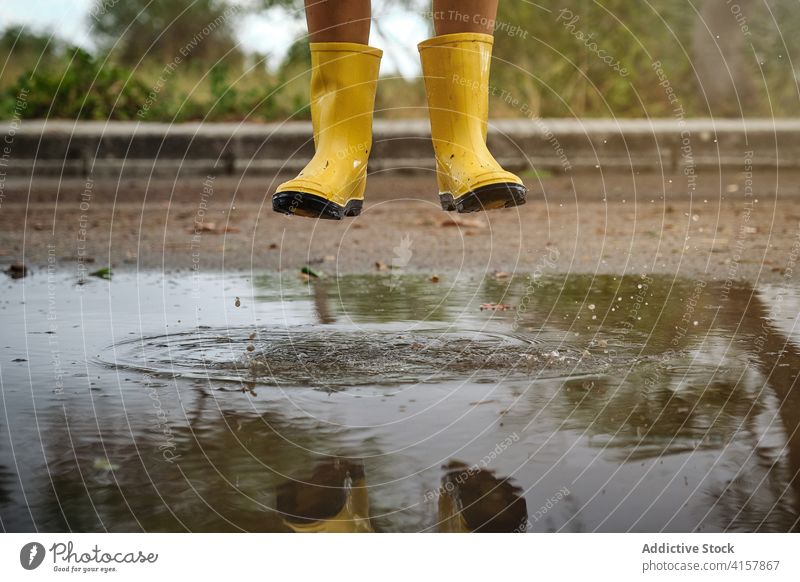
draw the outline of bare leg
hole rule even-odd
[[[476,33],[493,34],[496,15],[499,0],[433,0],[433,21],[436,35],[442,35],[467,32]]]
[[[305,10],[310,40],[312,42],[350,42],[362,44],[368,44],[370,30],[371,0],[305,0]]]

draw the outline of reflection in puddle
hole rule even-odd
[[[363,463],[357,460],[336,459],[318,464],[313,473],[307,480],[291,480],[279,485],[276,501],[277,510],[289,528],[299,533],[323,532],[328,533],[368,533],[373,532],[370,522],[368,493],[365,484],[365,475]]]
[[[360,460],[336,459],[319,463],[308,479],[292,479],[278,485],[277,510],[290,530],[300,533],[370,533],[375,531],[370,522],[369,502],[364,465]],[[521,533],[527,530],[527,514],[526,503],[520,488],[512,485],[508,479],[499,479],[491,471],[452,460],[444,469],[441,487],[430,495],[438,498],[437,531],[448,533]]]
[[[115,275],[114,281],[75,287],[66,273],[51,298],[46,280],[28,276],[8,288],[0,379],[0,527],[9,531],[501,531],[796,531],[800,514],[800,400],[795,386],[800,369],[799,294],[795,289],[658,278],[565,276],[547,279],[463,277],[432,283],[426,276],[348,276],[309,284],[279,276],[183,279],[148,275]],[[483,304],[511,304],[510,310],[480,310]]]
[[[450,533],[478,532],[483,533],[521,533],[526,531],[528,517],[526,503],[520,488],[512,485],[508,479],[499,479],[489,470],[477,468],[458,461],[451,461],[445,468],[445,473],[439,493],[439,517],[440,531]]]

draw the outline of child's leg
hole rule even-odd
[[[441,35],[468,32],[490,34],[494,33],[494,23],[497,11],[498,0],[433,0],[434,27],[436,35]]]
[[[362,44],[368,44],[370,29],[371,7],[371,0],[305,0],[305,9],[310,41],[315,43],[326,42],[350,42]]]

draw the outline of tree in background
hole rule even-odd
[[[681,106],[686,116],[726,115],[731,116],[798,115],[798,72],[800,65],[800,15],[796,0],[736,0],[706,0],[700,3],[683,0],[653,0],[645,3],[622,0],[572,0],[568,5],[536,4],[525,1],[505,0],[500,3],[494,53],[498,60],[493,69],[495,105],[509,116],[519,116],[521,105],[541,116],[616,116],[631,117],[675,115],[676,106]],[[665,77],[659,78],[653,63],[660,63]],[[505,91],[519,101],[497,99]],[[671,89],[679,100],[671,103],[667,91]],[[618,62],[629,74],[623,75],[615,68]],[[518,26],[523,32],[512,33],[512,26]]]
[[[286,117],[294,112],[290,104],[298,102],[275,90],[274,74],[268,72],[264,55],[244,55],[237,47],[234,35],[234,21],[240,12],[235,4],[213,0],[129,0],[125,2],[106,2],[94,4],[87,20],[97,48],[91,52],[71,45],[48,34],[36,34],[23,29],[8,29],[0,39],[14,67],[7,66],[0,76],[0,116],[8,116],[20,90],[27,90],[30,94],[23,116],[76,119],[112,119],[149,121],[220,120],[249,119],[257,121]]]
[[[230,61],[232,53],[240,61],[242,56],[237,47],[233,20],[237,11],[236,6],[223,0],[126,0],[107,5],[101,4],[91,14],[98,43],[102,50],[109,51],[120,63],[135,67],[142,59],[164,62],[170,61],[189,45],[194,62],[213,63],[223,58]],[[213,31],[207,32],[213,23]]]
[[[0,79],[0,88],[10,85],[14,81],[25,72],[37,67],[46,67],[51,66],[66,53],[66,44],[59,37],[32,32],[20,26],[15,26],[5,29],[0,36],[0,55],[5,56],[0,59],[3,63],[3,73]]]
[[[724,1],[708,0],[702,6],[701,17],[695,20],[692,38],[692,54],[694,67],[699,81],[698,86],[708,104],[709,109],[714,115],[734,116],[741,107],[751,111],[755,104],[756,91],[754,74],[757,70],[752,52],[746,53],[747,39],[728,4]],[[752,14],[755,3],[750,0],[739,0],[746,14]]]
[[[510,117],[597,117],[748,116],[798,116],[800,95],[800,14],[796,0],[651,0],[645,3],[622,0],[572,0],[568,3],[535,3],[528,0],[501,0],[496,29],[491,95],[494,115]],[[97,0],[88,21],[98,49],[87,52],[73,49],[65,40],[19,28],[7,28],[0,37],[0,56],[7,55],[0,79],[0,116],[7,115],[16,93],[24,84],[46,91],[64,85],[57,93],[36,95],[42,102],[25,113],[62,117],[133,119],[174,58],[189,53],[167,77],[145,120],[266,120],[307,117],[309,61],[307,39],[301,35],[290,47],[282,62],[270,62],[265,55],[244,55],[237,46],[236,23],[249,14],[232,0]],[[377,117],[424,116],[424,100],[421,79],[409,80],[383,75],[376,102]],[[247,10],[288,7],[280,16],[303,20],[303,0],[252,0]],[[403,35],[379,21],[374,28],[378,37]],[[409,11],[429,6],[425,0],[396,0]]]
[[[754,74],[754,82],[758,92],[756,97],[761,105],[758,114],[768,116],[790,116],[797,117],[800,113],[800,33],[800,12],[797,1],[785,0],[764,0],[755,6],[758,18],[751,19],[753,47],[747,46],[745,50],[749,55],[755,53],[751,62],[757,59],[758,69]],[[746,111],[745,114],[754,115]]]
[[[692,24],[683,0],[660,1],[668,12],[656,16],[642,3],[625,0],[574,0],[567,6],[533,4],[528,2],[506,1],[500,3],[498,22],[504,26],[518,26],[523,32],[514,35],[497,29],[494,55],[498,59],[493,68],[493,79],[497,87],[508,92],[535,114],[543,116],[571,117],[588,115],[609,117],[618,115],[639,116],[644,114],[637,93],[648,107],[656,106],[656,115],[665,113],[661,91],[650,69],[651,60],[658,54],[672,62],[671,56],[680,52],[678,39],[674,38],[664,21],[679,32]],[[677,86],[684,85],[687,73],[685,66],[671,69],[671,82]],[[499,103],[509,116],[520,115],[511,104]],[[660,3],[652,0],[651,7]]]

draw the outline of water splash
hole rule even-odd
[[[577,348],[556,343],[550,344],[520,336],[478,331],[442,329],[416,329],[412,331],[398,331],[375,328],[320,328],[316,326],[300,326],[291,328],[254,330],[248,327],[214,329],[201,327],[195,331],[127,340],[107,348],[98,359],[98,363],[111,367],[170,377],[203,378],[234,382],[249,382],[267,385],[310,386],[336,389],[362,385],[388,385],[461,379],[474,381],[499,380],[526,377],[549,378],[596,372],[610,365],[610,359]]]

